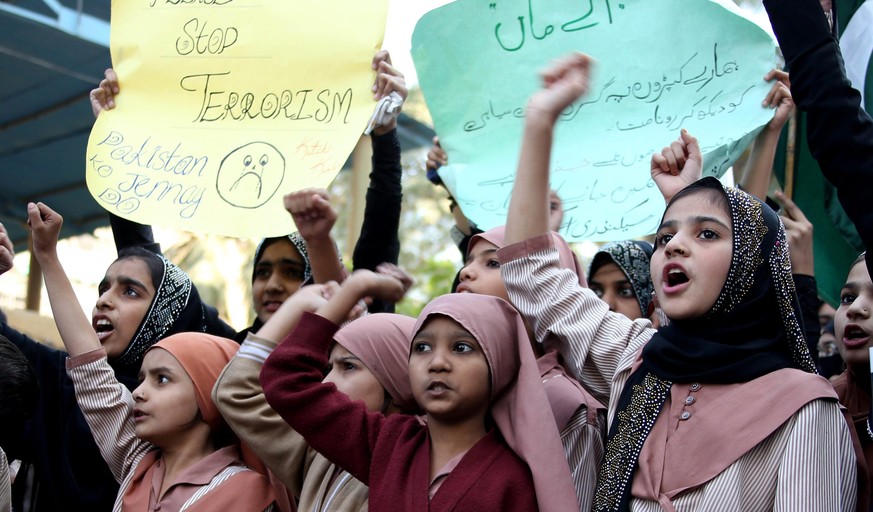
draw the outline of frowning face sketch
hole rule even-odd
[[[251,142],[232,151],[221,162],[217,177],[217,191],[224,201],[233,206],[244,208],[257,208],[266,203],[276,192],[284,179],[285,167],[285,159],[275,147],[265,142]]]

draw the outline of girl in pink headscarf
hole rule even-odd
[[[565,371],[560,353],[548,337],[540,341],[533,338],[533,332],[528,328],[531,345],[554,419],[558,427],[565,456],[570,467],[580,510],[588,510],[592,503],[599,465],[604,453],[606,426],[606,408]],[[505,227],[501,226],[473,236],[468,245],[465,265],[459,273],[460,283],[455,290],[460,293],[474,293],[494,296],[510,301],[500,273],[500,263],[496,252],[505,246]],[[561,245],[559,258],[561,267],[575,271],[581,286],[588,287],[583,272],[573,251],[567,245]],[[550,233],[554,239],[561,238],[557,233]]]
[[[313,314],[304,315],[297,327],[266,361],[260,377],[269,404],[318,451],[370,487],[370,506],[376,510],[451,510],[564,511],[578,509],[570,474],[539,374],[521,317],[506,301],[490,296],[455,294],[437,298],[422,311],[412,336],[409,370],[412,393],[427,417],[425,424],[413,417],[400,415],[389,416],[368,412],[363,404],[353,402],[330,385],[322,384],[320,369],[325,365],[324,350],[342,318],[337,315],[363,296],[376,296],[385,300],[398,300],[405,290],[399,281],[386,276],[375,276],[350,288],[345,282],[339,293]]]

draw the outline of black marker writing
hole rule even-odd
[[[234,45],[238,40],[239,34],[237,29],[233,27],[209,29],[207,22],[202,22],[197,18],[193,18],[184,24],[182,28],[184,36],[177,38],[175,47],[178,55],[188,55],[194,52],[200,55],[207,54],[221,54],[228,48]]]
[[[197,123],[221,121],[229,119],[239,121],[258,118],[286,120],[297,120],[312,119],[320,123],[340,122],[347,124],[353,98],[352,88],[338,91],[305,89],[294,91],[287,89],[281,91],[257,94],[253,92],[229,91],[222,85],[224,78],[230,76],[231,71],[219,73],[208,73],[184,76],[180,81],[180,86],[184,91],[200,94],[200,107],[193,121]]]

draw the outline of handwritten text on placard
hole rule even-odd
[[[571,3],[558,0],[460,0],[425,14],[413,34],[413,55],[421,85],[450,164],[439,171],[466,215],[485,228],[504,223],[517,162],[527,100],[539,86],[538,71],[571,50],[585,51],[597,60],[590,92],[563,112],[558,121],[552,159],[552,187],[558,191],[566,207],[562,232],[569,240],[618,240],[652,234],[665,206],[649,175],[650,155],[677,138],[682,127],[699,137],[705,158],[705,175],[722,175],[773,114],[760,105],[770,87],[762,78],[777,62],[773,40],[757,25],[738,15],[734,6],[707,0],[591,0]]]
[[[282,201],[282,195],[301,188],[328,186],[357,142],[375,105],[372,96],[373,73],[369,63],[381,44],[387,10],[387,0],[363,3],[349,0],[301,0],[293,2],[257,2],[250,0],[115,0],[112,7],[111,55],[121,88],[116,109],[102,113],[92,131],[87,152],[87,184],[94,198],[110,212],[141,223],[168,225],[188,230],[244,237],[278,236],[294,229]]]

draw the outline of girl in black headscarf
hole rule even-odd
[[[16,345],[33,365],[40,383],[40,394],[35,413],[18,443],[19,450],[8,456],[32,463],[39,484],[35,495],[31,496],[32,510],[43,511],[68,510],[110,510],[119,488],[100,454],[88,426],[77,405],[72,383],[66,373],[66,352],[55,350],[20,333],[4,323],[0,325],[0,332]],[[132,390],[139,384],[138,374],[145,352],[160,339],[179,332],[192,331],[231,337],[235,331],[218,318],[216,310],[201,301],[197,290],[186,273],[163,257],[143,248],[133,247],[121,250],[118,258],[110,266],[99,288],[100,293],[92,315],[93,326],[110,354],[110,363],[119,381]],[[29,205],[28,214],[60,219],[47,206]],[[25,478],[16,481],[21,485]]]
[[[712,177],[685,187],[701,175],[702,158],[697,140],[683,130],[681,138],[652,159],[652,177],[669,203],[658,229],[650,270],[658,302],[671,324],[653,331],[648,320],[633,321],[613,312],[589,290],[582,289],[568,270],[560,270],[554,240],[547,232],[545,204],[549,159],[553,125],[562,111],[588,89],[589,57],[574,53],[544,73],[544,87],[531,98],[527,111],[525,135],[506,228],[507,246],[497,253],[510,299],[534,327],[536,334],[560,345],[569,369],[597,398],[608,399],[609,435],[592,508],[596,511],[797,510],[855,510],[858,474],[851,433],[828,382],[816,374],[801,327],[784,228],[778,216],[767,206],[742,191],[726,189]]]
[[[236,334],[233,338],[241,344],[249,333],[256,333],[279,307],[282,303],[303,285],[312,283],[312,270],[305,240],[296,232],[287,236],[281,237],[265,238],[256,248],[254,259],[252,277],[252,303],[256,316],[252,325]]]
[[[818,508],[818,504],[849,511],[855,507],[854,459],[844,422],[824,379],[817,376],[800,325],[799,305],[794,290],[784,229],[774,211],[740,190],[724,189],[714,178],[706,178],[682,190],[670,201],[658,232],[652,266],[656,290],[671,324],[656,331],[642,331],[623,353],[635,355],[629,367],[619,364],[613,376],[612,418],[605,460],[600,472],[594,510],[629,510],[631,501],[642,510],[667,502],[677,510],[700,510],[718,502],[721,507],[751,510]],[[810,487],[798,486],[809,473],[810,460],[791,452],[795,445],[816,454],[827,451],[818,468],[847,483],[831,495],[809,492],[821,483],[809,481]],[[726,237],[729,263],[724,274],[704,246],[719,244],[718,237]],[[715,300],[682,303],[694,286],[702,288],[706,280],[714,284]],[[824,423],[837,431],[832,439],[822,439],[816,434]],[[683,456],[687,469],[674,466],[675,458]],[[694,446],[710,446],[707,451],[686,451]],[[723,218],[712,212],[721,209],[728,213]],[[791,473],[791,483],[779,477]]]

